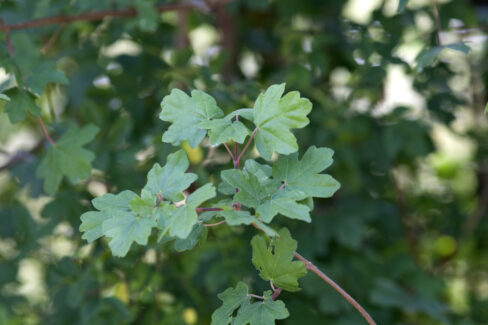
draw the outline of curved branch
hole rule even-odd
[[[297,252],[295,252],[294,255],[296,258],[305,263],[306,269],[311,271],[318,276],[328,284],[336,291],[344,297],[355,309],[359,311],[365,320],[371,325],[376,325],[375,321],[372,318],[364,308],[342,288],[324,273],[320,270],[312,263]]]

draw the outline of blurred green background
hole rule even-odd
[[[328,172],[343,184],[333,198],[316,200],[311,225],[279,218],[299,243],[299,251],[325,271],[363,305],[379,324],[488,324],[488,129],[484,112],[487,101],[488,70],[487,53],[488,5],[483,1],[451,0],[420,0],[400,1],[407,6],[398,13],[399,0],[253,0],[176,2],[175,9],[158,13],[154,6],[170,3],[157,0],[4,0],[0,2],[0,16],[7,25],[50,16],[64,16],[136,6],[139,13],[131,17],[108,17],[94,21],[80,21],[9,31],[16,63],[27,74],[42,62],[49,61],[66,74],[69,84],[47,84],[37,101],[49,131],[55,139],[73,125],[97,124],[101,131],[88,147],[96,153],[91,178],[72,184],[65,180],[55,196],[45,194],[35,171],[47,146],[34,116],[12,125],[0,103],[0,324],[209,324],[211,312],[221,304],[216,294],[244,279],[256,291],[267,288],[251,264],[250,238],[257,232],[251,228],[221,226],[209,230],[207,242],[188,252],[179,253],[152,238],[147,248],[133,245],[127,258],[113,258],[104,239],[88,245],[78,230],[81,214],[91,209],[90,199],[104,193],[141,189],[149,168],[175,149],[160,141],[167,124],[158,119],[160,100],[175,87],[186,90],[198,88],[211,94],[225,111],[251,106],[258,93],[272,83],[286,82],[288,90],[298,90],[314,104],[309,127],[295,132],[303,152],[310,145],[330,147],[335,151],[335,161]],[[360,315],[330,288],[311,273],[300,281],[303,291],[280,295],[292,315],[279,324],[365,324]],[[233,165],[224,150],[203,144],[194,150],[186,149],[199,180],[195,187],[218,178],[218,171]],[[463,41],[471,48],[468,54],[446,48],[431,62],[418,61],[418,53],[438,46],[435,6],[439,11],[440,38],[443,45]],[[7,68],[0,68],[0,90],[12,88],[13,77]],[[0,46],[0,65],[8,56],[5,31]]]

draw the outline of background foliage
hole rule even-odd
[[[112,257],[106,240],[87,244],[79,232],[80,214],[92,209],[89,201],[102,193],[141,189],[146,174],[155,162],[163,163],[173,148],[160,140],[168,125],[158,119],[160,101],[172,88],[201,89],[213,95],[226,113],[237,107],[250,107],[259,92],[270,84],[286,82],[288,90],[298,90],[313,102],[310,127],[295,132],[302,149],[311,145],[332,147],[335,161],[328,172],[343,184],[332,200],[317,200],[310,225],[280,219],[298,242],[299,250],[337,281],[370,312],[379,324],[486,324],[488,320],[488,145],[488,131],[483,113],[487,100],[486,34],[488,6],[468,0],[438,1],[442,45],[464,41],[471,49],[469,54],[438,47],[434,0],[389,1],[322,1],[318,0],[232,1],[228,3],[180,2],[187,10],[154,11],[155,5],[165,5],[166,1],[146,0],[39,0],[5,0],[0,3],[0,18],[8,25],[44,17],[121,9],[133,6],[138,10],[129,16],[49,25],[3,33],[0,49],[0,140],[2,144],[0,177],[0,324],[209,324],[211,312],[220,304],[216,294],[243,280],[258,292],[267,289],[252,266],[250,240],[256,230],[223,226],[209,229],[206,242],[189,252],[179,253],[171,245],[157,244],[155,233],[147,247],[133,246],[125,258]],[[338,294],[310,274],[300,280],[303,291],[281,295],[292,315],[280,324],[360,324],[364,321]],[[191,171],[199,176],[197,187],[214,180],[210,174],[233,165],[224,150],[204,144],[193,150],[181,145],[189,153]],[[35,115],[40,115],[57,146],[57,153],[43,135]],[[59,172],[51,175],[41,159],[59,162]],[[68,157],[83,156],[74,169]],[[7,34],[15,54],[9,54]]]

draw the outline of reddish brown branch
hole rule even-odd
[[[210,227],[217,226],[221,224],[226,223],[226,220],[221,221],[216,223],[208,224],[203,224],[204,227]]]
[[[316,266],[297,252],[294,253],[296,258],[305,263],[306,269],[311,271],[318,276],[328,284],[336,291],[344,297],[354,308],[358,310],[365,319],[370,325],[376,325],[375,321],[372,318],[364,308],[353,298],[344,290],[330,278],[316,267]]]
[[[4,31],[19,30],[38,27],[55,24],[66,24],[78,21],[94,21],[101,20],[106,17],[120,17],[122,18],[133,17],[137,15],[137,10],[131,7],[129,8],[111,10],[107,10],[83,13],[78,15],[65,16],[63,15],[43,18],[1,26],[0,29]],[[190,3],[183,3],[159,5],[154,8],[158,13],[176,10],[191,10],[196,9],[204,11],[209,10],[205,2],[197,2],[195,1]],[[230,1],[218,1],[214,3],[210,2],[211,5],[220,6],[230,2]]]
[[[223,143],[224,146],[234,162],[235,160],[234,154],[233,156],[231,149],[230,151],[230,149],[227,145],[226,143]]]
[[[244,154],[252,141],[255,135],[258,130],[257,126],[253,131],[249,140],[240,154],[237,159],[238,164],[241,158]]]
[[[42,131],[42,132],[49,143],[53,146],[55,146],[55,142],[53,140],[50,136],[46,129],[46,128],[41,118],[39,116],[37,119]]]
[[[199,207],[201,208],[196,208],[197,213],[198,212],[213,211],[221,211],[224,209],[220,208],[212,207],[207,208],[203,207]]]

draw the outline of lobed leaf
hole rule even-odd
[[[267,160],[271,160],[273,152],[284,154],[289,154],[297,151],[298,147],[296,139],[289,129],[302,128],[310,122],[306,116],[310,113],[312,106],[311,102],[305,98],[301,98],[299,92],[295,91],[288,93],[282,98],[285,88],[284,84],[270,86],[264,94],[260,94],[257,99],[254,106],[254,122],[258,130],[255,137],[256,146],[261,156]]]
[[[67,131],[56,143],[56,144],[48,149],[36,172],[36,176],[44,178],[44,188],[46,192],[52,195],[57,191],[63,177],[66,176],[70,182],[74,183],[81,179],[90,177],[91,173],[91,163],[96,156],[92,152],[82,147],[92,140],[98,132],[99,128],[93,125],[89,125],[81,129],[74,127]]]
[[[289,313],[282,301],[273,301],[270,296],[270,292],[265,293],[265,300],[257,302],[251,303],[251,298],[248,294],[248,286],[240,281],[235,288],[229,288],[218,295],[219,299],[224,303],[212,314],[212,325],[226,325],[230,324],[237,325],[244,325],[248,324],[255,325],[271,325],[275,324],[275,320],[280,320],[288,317]]]
[[[174,202],[181,201],[184,197],[182,192],[190,186],[198,177],[195,173],[185,173],[189,166],[189,162],[185,151],[182,149],[174,153],[168,155],[166,163],[164,167],[161,167],[157,162],[149,172],[147,176],[147,183],[142,190],[157,196],[159,194],[164,198]]]
[[[195,148],[202,140],[206,136],[207,131],[199,126],[201,122],[215,118],[223,117],[223,112],[217,105],[213,97],[199,90],[192,90],[191,97],[179,89],[173,89],[171,93],[163,98],[161,103],[162,111],[159,118],[164,121],[172,122],[171,126],[163,133],[162,141],[175,145],[179,145],[183,141],[187,140],[191,148]]]
[[[267,281],[271,281],[277,286],[289,291],[296,291],[300,290],[298,283],[298,279],[307,273],[304,262],[298,261],[292,261],[297,247],[297,242],[291,238],[290,232],[286,228],[282,228],[279,232],[279,238],[274,237],[268,246],[266,240],[263,236],[259,235],[255,236],[251,242],[253,250],[252,263],[260,273],[261,278]]]

